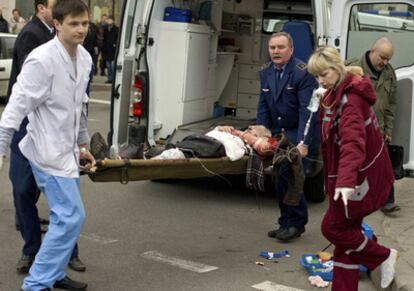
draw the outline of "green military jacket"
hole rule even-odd
[[[362,67],[364,74],[370,77],[373,86],[376,92],[377,97],[374,108],[380,127],[384,135],[392,136],[393,125],[395,113],[396,101],[397,80],[394,69],[389,63],[386,65],[381,73],[379,78],[373,73],[366,60],[366,53],[359,59],[352,59],[346,62],[347,65],[356,65]]]

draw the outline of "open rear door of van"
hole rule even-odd
[[[129,123],[134,116],[141,113],[140,118],[140,125],[142,138],[145,139],[148,116],[141,116],[145,109],[146,104],[145,99],[145,93],[142,89],[143,83],[147,82],[147,66],[145,49],[152,43],[148,36],[148,27],[154,0],[125,0],[124,2],[114,66],[114,78],[111,97],[110,126],[108,137],[108,144],[120,145],[126,143],[128,138]],[[132,105],[135,100],[137,105],[134,109]]]
[[[148,52],[154,49],[154,41],[159,41],[157,34],[152,31],[154,27],[160,26],[161,12],[155,0],[125,0],[123,10],[115,64],[115,75],[111,98],[111,109],[110,128],[108,136],[108,145],[120,146],[131,142],[131,137],[139,139],[139,142],[146,142],[151,146],[155,145],[153,134],[156,125],[151,115],[150,102],[150,69],[153,68]],[[179,160],[146,160],[142,159],[120,160],[107,160],[97,161],[97,172],[87,173],[94,182],[104,182],[117,181],[123,183],[131,181],[163,179],[184,179],[217,175],[242,174],[246,172],[248,156],[244,156],[241,160],[232,162],[228,157],[201,159],[195,158]],[[251,124],[246,122],[241,128]],[[137,132],[136,136],[132,136],[131,132]],[[233,124],[222,121],[226,125]]]
[[[398,81],[396,108],[392,144],[404,146],[404,169],[414,171],[414,105],[413,101],[414,93],[414,55],[411,50],[414,42],[414,23],[413,19],[414,1],[400,0],[378,1],[332,0],[331,20],[330,29],[330,36],[328,44],[337,48],[345,59],[359,58],[370,49],[375,40],[381,37],[388,37],[394,43],[394,55],[390,63],[395,69]]]

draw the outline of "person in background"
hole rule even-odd
[[[14,204],[16,212],[16,223],[24,240],[24,244],[21,257],[17,264],[16,269],[18,273],[23,274],[28,272],[41,245],[41,227],[40,222],[45,223],[49,222],[43,219],[39,220],[38,211],[36,204],[40,195],[29,161],[22,153],[18,145],[22,139],[26,136],[29,122],[27,117],[23,119],[18,131],[17,130],[13,136],[11,144],[10,163],[9,175],[13,188],[13,192]],[[22,69],[23,63],[31,51],[54,38],[55,34],[53,27],[52,8],[56,0],[34,0],[35,14],[32,19],[22,30],[17,37],[13,53],[12,67],[7,97],[11,96],[13,88]],[[79,253],[77,244],[76,244],[70,260],[69,265],[73,270],[80,271],[85,271],[86,267],[79,258]]]
[[[293,56],[293,41],[290,35],[284,32],[278,32],[271,36],[268,43],[268,49],[271,60],[260,73],[261,88],[257,114],[257,124],[262,125],[271,130],[273,136],[277,134],[283,133],[289,142],[297,146],[303,161],[303,165],[306,173],[309,163],[308,157],[312,158],[317,153],[319,146],[319,139],[317,135],[316,115],[312,116],[308,133],[305,137],[305,127],[312,113],[307,109],[313,92],[318,86],[316,79],[309,74],[304,63]],[[288,191],[289,168],[287,164],[280,168],[275,190],[278,197],[281,214],[278,220],[279,228],[268,232],[268,237],[274,237],[282,241],[290,241],[305,232],[305,226],[308,221],[308,214],[306,201],[303,192],[297,205],[289,205],[283,202]]]
[[[0,8],[0,32],[3,33],[9,33],[9,25],[6,19],[5,20],[2,14],[2,10]]]
[[[30,122],[27,128],[27,133],[18,145],[22,153],[28,159],[37,184],[46,197],[50,212],[50,221],[49,228],[22,287],[24,291],[60,289],[85,291],[88,285],[71,279],[64,273],[86,217],[80,193],[79,171],[81,167],[88,168],[95,164],[95,160],[86,147],[89,142],[87,127],[86,105],[88,98],[85,92],[92,66],[91,57],[82,45],[87,33],[89,21],[89,9],[82,0],[57,0],[53,7],[52,14],[57,35],[54,39],[32,51],[26,59],[11,94],[9,102],[3,112],[0,122],[0,168],[14,132],[18,129],[23,119],[28,116]],[[80,160],[88,161],[85,166],[80,166]]]
[[[12,16],[9,21],[10,32],[14,34],[18,34],[23,28],[26,24],[26,20],[22,17],[21,18],[21,13],[19,9],[16,8],[12,10]]]
[[[108,16],[106,21],[107,25],[104,30],[103,39],[103,55],[106,62],[106,66],[108,71],[108,78],[106,83],[112,83],[113,79],[114,69],[113,71],[114,63],[118,34],[118,27],[114,24],[114,20],[112,16]]]
[[[325,192],[329,199],[329,205],[322,222],[321,229],[324,236],[335,246],[332,291],[358,291],[359,272],[360,264],[372,270],[380,266],[381,274],[381,288],[387,288],[392,282],[394,277],[398,251],[383,246],[377,243],[376,237],[368,238],[362,231],[361,225],[364,217],[377,210],[384,204],[393,181],[393,172],[382,133],[373,109],[376,98],[376,94],[368,77],[364,76],[361,68],[356,66],[346,67],[337,50],[332,47],[323,47],[316,50],[308,61],[308,71],[318,79],[321,86],[327,90],[322,97],[320,103],[321,145],[324,165],[325,185]]]
[[[104,35],[104,31],[107,25],[107,15],[102,13],[101,20],[97,25],[98,30],[97,31],[97,40],[99,52],[97,58],[99,61],[100,76],[105,76],[106,62],[105,58],[104,60],[103,49]],[[95,73],[96,75],[97,73],[97,69]]]
[[[394,48],[392,43],[387,37],[381,37],[374,42],[370,50],[365,53],[361,58],[348,61],[347,64],[357,65],[363,68],[364,74],[369,77],[376,93],[377,98],[375,103],[374,108],[384,139],[387,143],[391,143],[392,139],[392,133],[394,124],[396,102],[397,80],[395,72],[390,62],[394,53]],[[400,210],[400,206],[395,203],[395,192],[394,187],[392,184],[387,200],[381,209],[382,212],[387,213],[391,213]]]
[[[91,56],[93,63],[94,66],[93,71],[93,75],[94,75],[97,69],[98,44],[97,37],[98,29],[96,25],[92,22],[90,22],[89,25],[88,33],[86,37],[83,45],[88,52]],[[92,77],[91,80],[92,82]]]

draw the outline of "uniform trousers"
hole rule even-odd
[[[332,288],[333,291],[354,291],[358,290],[359,274],[359,265],[363,265],[369,270],[373,270],[388,258],[391,250],[377,243],[375,236],[370,240],[362,231],[361,225],[363,217],[348,219],[345,216],[344,205],[341,199],[334,201],[330,196],[329,207],[323,219],[321,227],[322,232],[326,239],[332,243],[335,247],[334,254],[334,264]]]
[[[45,236],[42,244],[28,275],[24,280],[22,288],[25,291],[36,291],[47,288],[52,289],[55,282],[64,278],[66,275],[64,270],[68,263],[73,249],[80,233],[85,217],[85,213],[80,193],[80,182],[79,178],[68,178],[49,175],[38,168],[31,163],[32,170],[37,184],[46,197],[50,211],[49,218],[50,222],[48,231]]]
[[[280,210],[280,216],[278,220],[279,225],[282,229],[286,229],[292,226],[297,227],[302,227],[306,225],[308,221],[307,203],[303,192],[299,204],[296,206],[288,205],[284,203],[284,199],[288,189],[289,170],[289,166],[286,164],[280,167],[278,175],[278,179],[276,185],[276,194],[278,198],[278,202]]]
[[[278,202],[280,210],[280,216],[278,220],[279,225],[282,229],[286,229],[292,226],[297,227],[302,227],[306,225],[308,221],[308,214],[306,198],[303,192],[299,204],[296,206],[288,205],[284,203],[284,199],[286,194],[288,190],[289,170],[289,166],[286,164],[280,167],[278,175],[278,179],[276,185],[276,194],[278,198]],[[305,176],[310,164],[310,160],[305,157],[302,160]],[[313,157],[314,155],[313,150],[309,156]]]

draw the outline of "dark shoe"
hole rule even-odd
[[[120,148],[119,151],[119,157],[122,159],[143,159],[144,157],[144,152],[145,144],[143,143],[138,144],[138,145],[131,143],[127,144],[129,145]]]
[[[18,262],[16,266],[16,269],[19,274],[27,274],[34,260],[35,256],[32,256],[22,255],[21,259]]]
[[[279,235],[277,234],[283,231],[283,230],[285,230],[280,227],[281,228],[269,231],[267,235],[269,236],[267,237],[276,238],[277,235]]]
[[[285,229],[277,234],[276,237],[278,239],[286,242],[291,240],[297,237],[301,236],[301,234],[305,232],[305,228],[302,226],[303,227],[298,227],[292,226],[286,229]]]
[[[98,132],[95,132],[92,136],[90,142],[90,151],[91,153],[94,157],[96,159],[102,160],[106,158],[109,158],[109,148],[105,140],[102,135]]]
[[[104,82],[106,83],[104,84],[112,84],[112,81],[108,80]]]
[[[53,287],[59,289],[69,290],[78,291],[83,291],[87,290],[87,286],[88,286],[86,283],[75,281],[66,276],[61,280],[56,281]]]
[[[73,270],[79,272],[85,272],[86,268],[85,264],[77,257],[70,259],[68,266]]]
[[[385,214],[391,213],[401,210],[401,207],[398,205],[394,203],[389,203],[385,205],[381,208],[381,211]]]

